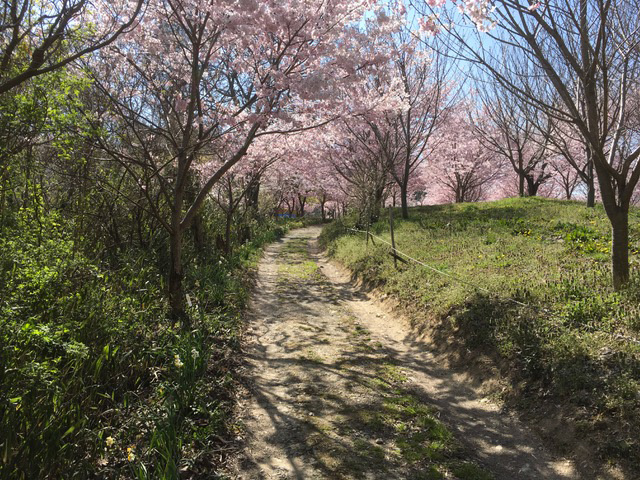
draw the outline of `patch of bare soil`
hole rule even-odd
[[[321,256],[316,243],[320,228],[312,227],[295,231],[267,249],[260,265],[245,338],[246,363],[243,373],[247,396],[239,410],[244,448],[235,462],[233,476],[243,479],[318,479],[322,478],[419,479],[455,478],[464,479],[578,479],[571,461],[551,456],[538,439],[517,420],[487,400],[460,375],[443,366],[424,341],[417,339],[406,322],[354,287],[349,277]]]

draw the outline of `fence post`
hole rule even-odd
[[[369,222],[367,223],[366,238],[366,247],[368,251],[369,239],[369,235],[370,235],[369,231],[370,227]]]
[[[367,225],[366,230],[366,250],[368,251],[369,240],[370,220],[370,209],[368,205],[365,211]]]
[[[392,253],[394,262],[394,266],[397,270],[397,256],[394,235],[393,213],[393,210],[391,206],[389,206],[389,217],[390,229],[392,248]]]

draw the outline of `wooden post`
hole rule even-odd
[[[370,209],[368,205],[365,211],[365,212],[367,224],[366,231],[366,248],[368,251],[369,240],[370,220]]]
[[[370,232],[369,234],[370,225],[368,221],[367,225],[366,236],[366,247],[368,251],[369,240],[369,238]]]
[[[392,253],[394,261],[394,266],[397,270],[397,256],[394,235],[393,213],[393,210],[391,206],[389,208],[389,217],[390,229],[392,248]]]

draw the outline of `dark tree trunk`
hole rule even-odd
[[[260,182],[259,180],[252,183],[248,189],[246,196],[246,204],[248,209],[257,209],[259,205],[259,200]]]
[[[202,219],[202,215],[198,212],[193,219],[193,224],[192,222],[191,229],[192,233],[195,247],[198,252],[202,252],[204,249],[206,244],[205,237],[204,223]]]
[[[597,175],[600,187],[602,202],[612,227],[612,277],[614,290],[620,290],[629,280],[629,263],[628,244],[629,240],[628,221],[629,197],[624,196],[624,188],[618,185],[616,189],[608,177],[608,172],[602,166],[594,165]],[[606,161],[606,157],[602,151],[599,151],[599,159],[603,165]]]
[[[188,321],[188,316],[186,315],[183,284],[182,251],[182,233],[179,227],[170,233],[170,256],[169,279],[168,285],[169,291],[170,313],[170,317],[173,322]]]
[[[588,186],[587,199],[587,207],[591,208],[595,207],[595,186],[593,182]]]
[[[206,242],[205,236],[204,223],[202,217],[202,215],[199,211],[194,217],[190,227],[193,240],[196,251],[201,252],[204,250]],[[196,185],[197,181],[193,173],[189,173],[188,177],[186,190],[185,194],[187,202],[190,204],[194,202],[197,194],[196,191],[197,187]]]
[[[629,241],[628,226],[628,212],[622,210],[615,215],[610,217],[612,228],[613,241],[612,242],[612,269],[613,285],[615,290],[620,290],[629,280],[628,239]]]
[[[184,227],[181,224],[185,196],[187,185],[178,183],[174,192],[174,198],[171,215],[171,219],[169,236],[170,246],[170,260],[168,284],[170,309],[170,318],[174,323],[181,322],[185,325],[189,325],[189,319],[186,312],[184,295],[183,278],[184,275],[182,262],[183,240]]]
[[[520,173],[518,173],[519,179],[518,193],[520,197],[524,197],[525,195],[525,178],[524,174]]]
[[[299,216],[300,217],[304,217],[305,212],[304,210],[306,202],[307,197],[305,196],[298,195]]]
[[[565,194],[566,200],[571,200],[573,190],[567,183],[565,186]]]
[[[383,207],[384,199],[384,187],[376,189],[374,193],[374,197],[371,202],[372,206],[370,213],[370,223],[376,223],[380,217],[380,212]]]
[[[326,213],[325,209],[326,199],[326,195],[322,195],[320,202],[321,213],[321,217],[323,224],[326,220]]]
[[[229,211],[226,216],[225,229],[225,254],[230,255],[232,254],[231,236],[233,216],[233,212]]]
[[[591,159],[590,159],[588,164],[587,175],[588,176],[587,185],[588,190],[587,195],[587,207],[591,208],[595,207],[595,181],[594,176],[593,163]]]
[[[403,219],[409,219],[408,200],[408,186],[405,184],[402,185],[400,185],[400,189],[401,211],[401,215]]]
[[[533,197],[536,196],[540,185],[540,183],[535,180],[532,175],[528,175],[524,178],[526,178],[527,186],[527,196]]]

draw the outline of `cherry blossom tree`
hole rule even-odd
[[[291,175],[296,179],[298,204],[302,206],[302,202],[308,200],[319,207],[322,221],[327,220],[327,205],[332,204],[342,197],[339,177],[329,161],[325,147],[325,136],[327,129],[315,129],[287,138],[290,142],[290,154],[283,161]]]
[[[428,176],[433,179],[434,187],[430,197],[439,204],[445,201],[462,202],[472,202],[484,199],[491,189],[493,183],[504,175],[503,160],[491,150],[486,148],[483,139],[477,129],[474,129],[473,122],[469,114],[471,106],[468,102],[461,102],[457,107],[455,113],[450,115],[443,129],[437,136],[438,149],[430,156],[425,169]]]
[[[442,44],[436,49],[432,43],[418,39],[407,28],[392,37],[389,43],[393,53],[390,67],[401,82],[404,92],[406,106],[394,114],[386,117],[387,129],[398,129],[400,134],[399,143],[400,151],[391,173],[398,186],[402,217],[408,218],[409,185],[423,162],[437,147],[430,141],[441,126],[445,124],[447,115],[455,100],[454,90],[456,86],[450,79],[450,64],[447,60],[447,53]]]
[[[207,3],[185,0],[158,0],[149,4],[139,26],[97,57],[93,67],[95,85],[111,104],[99,120],[105,134],[99,144],[109,157],[121,163],[136,180],[148,201],[148,207],[170,235],[169,295],[173,319],[186,319],[182,286],[182,235],[195,219],[208,194],[230,169],[243,160],[255,140],[259,137],[298,131],[325,123],[339,115],[343,108],[341,99],[353,98],[347,92],[381,59],[358,47],[367,37],[358,28],[363,15],[376,7],[371,1],[237,2],[233,4],[220,0]],[[213,162],[207,177],[201,177],[190,195],[195,164]],[[163,199],[160,207],[156,198]]]
[[[540,186],[549,180],[552,174],[550,170],[548,160],[550,153],[550,132],[552,124],[550,119],[538,119],[534,110],[496,82],[492,82],[479,85],[478,92],[482,102],[482,109],[479,116],[474,120],[475,128],[487,149],[509,162],[518,180],[518,195],[523,196],[536,196]]]
[[[393,150],[397,144],[399,137],[399,130],[382,132],[365,121],[358,122],[352,121],[345,121],[340,125],[333,125],[332,139],[327,149],[328,156],[335,170],[342,180],[341,184],[345,193],[359,209],[360,222],[364,224],[376,222],[380,215],[380,210],[385,198],[386,189],[393,184],[391,173],[397,159],[398,150]]]
[[[269,167],[278,160],[277,154],[269,158],[260,157],[252,161],[240,163],[230,169],[215,186],[209,194],[223,213],[225,220],[225,227],[224,234],[216,237],[216,244],[227,256],[232,254],[232,230],[234,222],[234,217],[242,206],[253,205],[246,202],[247,196],[256,191],[262,176]],[[201,178],[208,178],[206,171],[200,171]],[[237,234],[247,236],[246,232],[243,227]],[[248,238],[241,239],[240,243]]]

